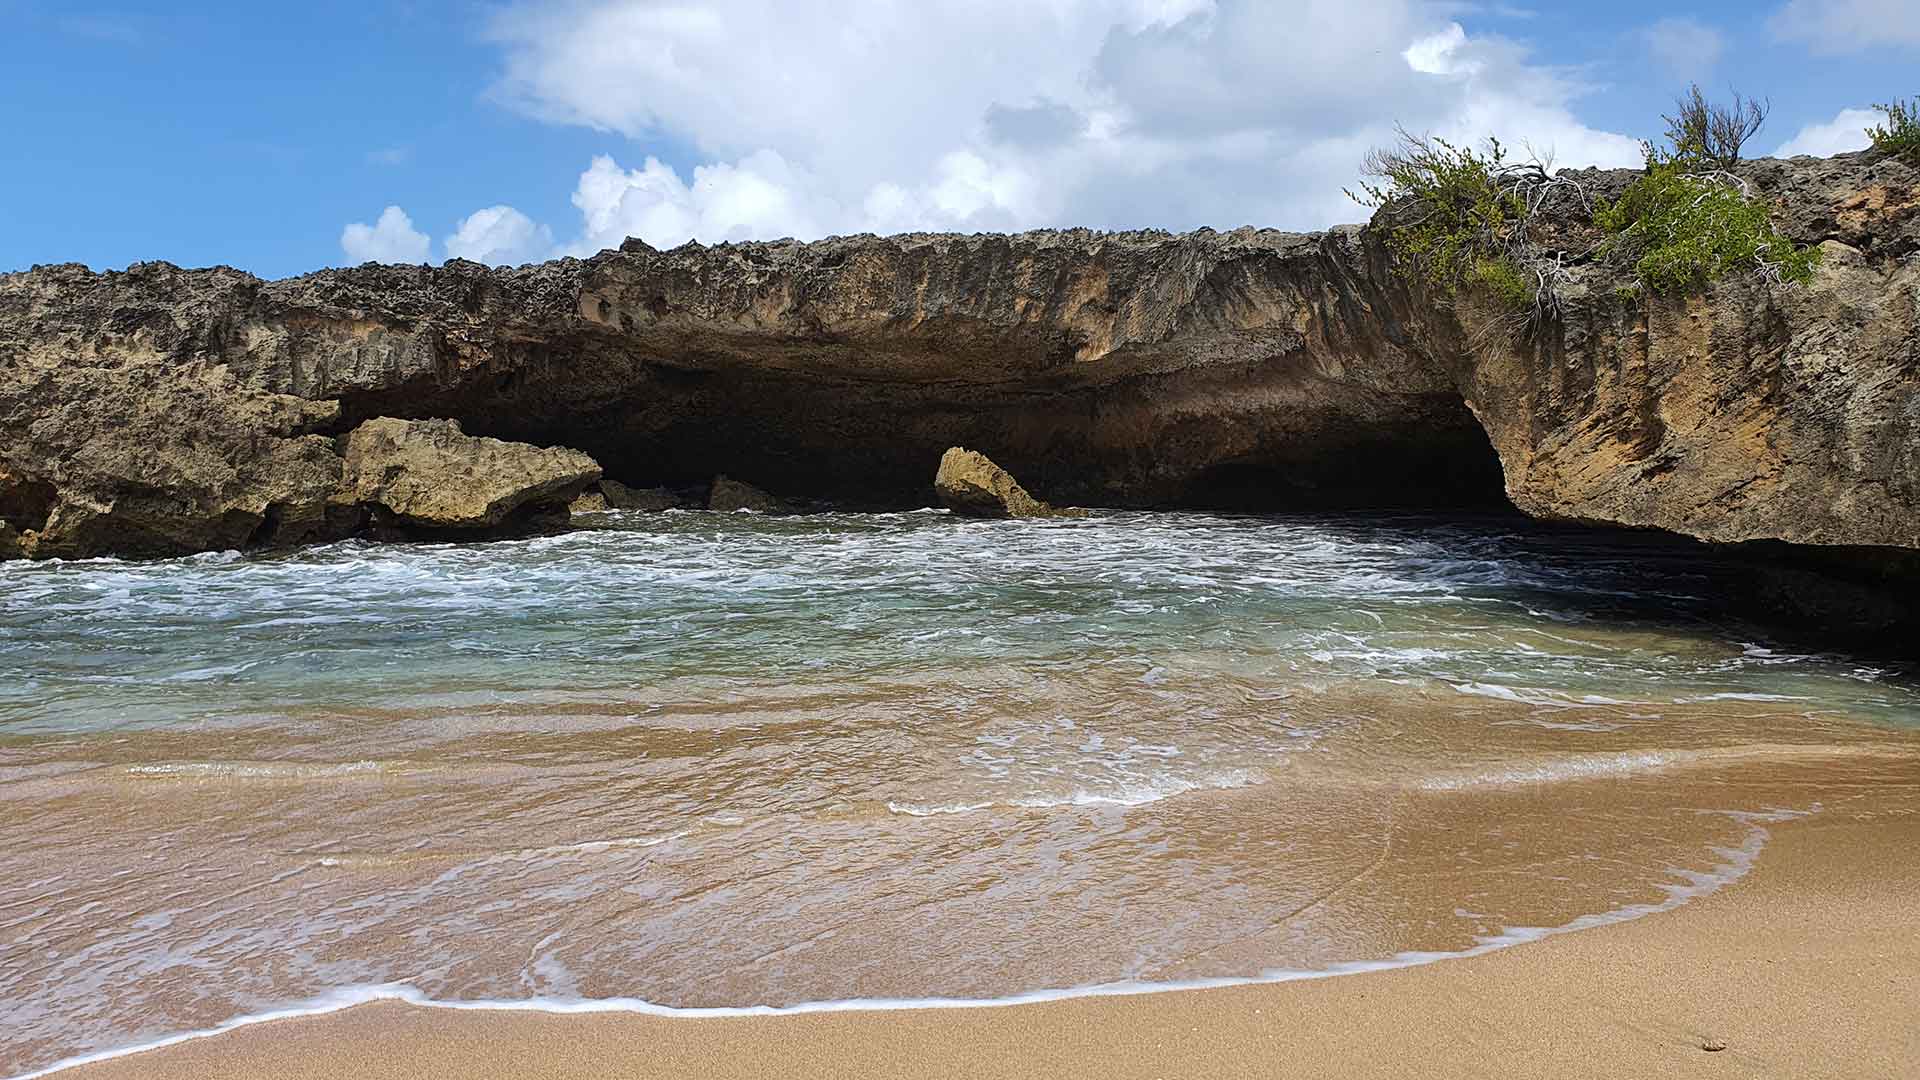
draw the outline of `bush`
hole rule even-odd
[[[1484,285],[1515,305],[1530,304],[1535,292],[1511,254],[1523,242],[1525,203],[1502,182],[1512,171],[1500,142],[1489,138],[1484,151],[1457,146],[1442,139],[1418,137],[1402,130],[1396,146],[1370,151],[1365,162],[1366,174],[1380,178],[1381,183],[1361,183],[1362,194],[1347,194],[1372,210],[1394,203],[1398,208],[1387,239],[1394,256],[1410,263],[1437,290],[1450,295],[1467,283]]]
[[[1749,198],[1738,180],[1724,176],[1695,174],[1692,163],[1678,151],[1668,155],[1649,148],[1646,173],[1625,190],[1617,202],[1597,206],[1594,222],[1611,235],[1604,248],[1605,254],[1631,262],[1638,279],[1650,292],[1676,294],[1702,288],[1722,274],[1752,269],[1771,282],[1794,283],[1809,281],[1821,253],[1815,248],[1799,248],[1772,227],[1765,206]]]
[[[1920,167],[1920,98],[1904,100],[1896,100],[1886,104],[1874,105],[1875,109],[1886,116],[1885,122],[1867,129],[1866,133],[1870,139],[1873,147]]]
[[[1467,274],[1468,281],[1484,290],[1509,308],[1524,309],[1533,307],[1538,294],[1539,284],[1535,278],[1523,271],[1512,257],[1482,257],[1476,260]]]
[[[1672,155],[1694,171],[1730,168],[1740,160],[1743,145],[1763,127],[1770,111],[1770,102],[1742,97],[1736,90],[1728,104],[1709,102],[1697,84],[1692,84],[1685,93],[1676,98],[1676,114],[1661,117],[1668,126],[1666,136],[1673,148]]]
[[[1675,115],[1666,116],[1668,149],[1645,143],[1646,171],[1609,205],[1577,174],[1551,175],[1545,163],[1509,164],[1502,144],[1490,138],[1482,151],[1400,131],[1396,145],[1368,153],[1364,167],[1379,183],[1363,183],[1355,201],[1386,213],[1378,218],[1393,256],[1446,296],[1467,288],[1499,301],[1511,316],[1496,320],[1499,329],[1520,332],[1558,314],[1560,285],[1573,280],[1572,267],[1593,261],[1633,270],[1636,281],[1630,292],[1682,293],[1702,288],[1725,274],[1750,271],[1775,284],[1810,281],[1820,254],[1818,249],[1802,248],[1773,228],[1765,205],[1750,198],[1745,181],[1727,171],[1768,118],[1769,104],[1734,93],[1729,103],[1710,102],[1695,84],[1677,99]],[[1889,128],[1920,144],[1920,106],[1888,106]],[[1576,226],[1589,218],[1602,231],[1599,241]]]

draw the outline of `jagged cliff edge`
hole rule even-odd
[[[324,539],[365,525],[349,515],[319,513],[341,485],[341,435],[372,416],[449,417],[472,434],[586,450],[616,479],[644,487],[730,473],[779,492],[881,507],[927,503],[931,465],[949,445],[985,448],[1044,498],[1093,506],[1482,506],[1503,496],[1536,517],[1662,529],[1712,542],[1770,544],[1835,565],[1903,575],[1920,546],[1920,170],[1868,154],[1747,163],[1742,173],[1793,239],[1826,248],[1816,280],[1794,288],[1733,279],[1687,300],[1622,295],[1617,270],[1576,264],[1556,322],[1525,339],[1485,332],[1490,314],[1431,296],[1394,266],[1376,229],[1354,226],[1306,236],[1265,230],[868,237],[615,251],[521,268],[362,266],[269,283],[232,269],[185,270],[155,262],[103,274],[67,264],[0,276],[0,554],[159,554]],[[1593,191],[1618,190],[1630,172],[1581,174]]]

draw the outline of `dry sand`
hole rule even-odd
[[[1881,791],[1874,808],[1844,804],[1807,819],[1778,826],[1755,870],[1738,883],[1670,912],[1473,957],[1411,968],[1296,983],[979,1009],[848,1013],[700,1020],[609,1014],[563,1016],[519,1011],[453,1011],[382,1002],[329,1015],[268,1023],[64,1072],[61,1080],[256,1078],[390,1080],[460,1077],[535,1080],[686,1077],[1089,1078],[1336,1076],[1383,1077],[1920,1077],[1920,792]]]

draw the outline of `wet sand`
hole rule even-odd
[[[620,1077],[1091,1078],[1331,1076],[1910,1077],[1920,1070],[1920,791],[1898,784],[1829,803],[1818,815],[1774,825],[1763,855],[1746,878],[1676,910],[1477,956],[1410,968],[1295,983],[978,1009],[840,1013],[706,1020],[435,1009],[381,1002],[322,1016],[273,1022],[63,1072],[63,1080],[259,1077],[415,1080],[452,1076],[525,1080]]]

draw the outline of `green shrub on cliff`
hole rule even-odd
[[[1764,204],[1752,198],[1745,181],[1727,170],[1738,162],[1743,144],[1762,128],[1769,112],[1766,103],[1734,93],[1730,103],[1711,102],[1695,84],[1677,99],[1676,113],[1666,117],[1668,149],[1645,144],[1646,170],[1614,202],[1595,205],[1594,223],[1609,235],[1598,251],[1603,259],[1631,266],[1640,284],[1652,293],[1679,294],[1703,288],[1725,274],[1751,270],[1770,282],[1795,283],[1809,281],[1819,258],[1819,249],[1799,247],[1773,227]]]
[[[1676,98],[1676,112],[1662,117],[1668,128],[1666,136],[1673,147],[1673,156],[1694,171],[1732,168],[1740,159],[1744,144],[1762,129],[1770,112],[1770,104],[1764,100],[1747,98],[1735,91],[1726,103],[1710,101],[1696,83]]]
[[[1512,257],[1499,256],[1478,258],[1467,272],[1467,281],[1483,290],[1509,308],[1522,309],[1531,307],[1536,302],[1539,286],[1537,280],[1522,270]]]
[[[1920,97],[1876,105],[1875,109],[1885,115],[1887,120],[1866,130],[1873,147],[1920,167]]]
[[[1379,179],[1348,195],[1373,210],[1393,256],[1445,297],[1467,290],[1496,301],[1508,312],[1488,329],[1517,333],[1557,314],[1560,286],[1575,280],[1575,266],[1598,264],[1632,272],[1634,292],[1676,294],[1701,289],[1728,273],[1751,272],[1774,284],[1809,281],[1821,253],[1797,246],[1772,226],[1765,204],[1752,197],[1747,182],[1729,171],[1767,120],[1768,104],[1734,93],[1727,103],[1710,101],[1696,85],[1678,98],[1673,114],[1665,116],[1667,149],[1645,144],[1646,169],[1611,204],[1601,197],[1592,179],[1573,173],[1552,174],[1542,162],[1511,163],[1498,140],[1488,139],[1483,151],[1401,131],[1397,143],[1367,155],[1365,173]],[[1887,106],[1889,139],[1903,137],[1920,147],[1920,105]]]
[[[1723,172],[1700,172],[1701,159],[1680,147],[1666,153],[1649,146],[1645,173],[1631,184],[1616,202],[1597,204],[1593,220],[1610,236],[1601,254],[1631,266],[1640,282],[1652,293],[1680,294],[1705,287],[1721,275],[1750,269],[1771,282],[1798,283],[1810,280],[1820,255],[1819,249],[1799,247],[1772,226],[1765,205],[1750,197],[1742,180]]]
[[[1513,306],[1531,305],[1536,291],[1512,253],[1524,239],[1525,203],[1504,181],[1515,169],[1506,162],[1505,151],[1497,139],[1488,139],[1485,151],[1455,145],[1443,139],[1418,137],[1402,130],[1396,146],[1370,151],[1365,163],[1366,174],[1379,178],[1380,183],[1361,182],[1361,193],[1346,192],[1353,200],[1371,209],[1393,206],[1386,239],[1393,254],[1413,267],[1437,290],[1450,296],[1465,284],[1484,287]]]

